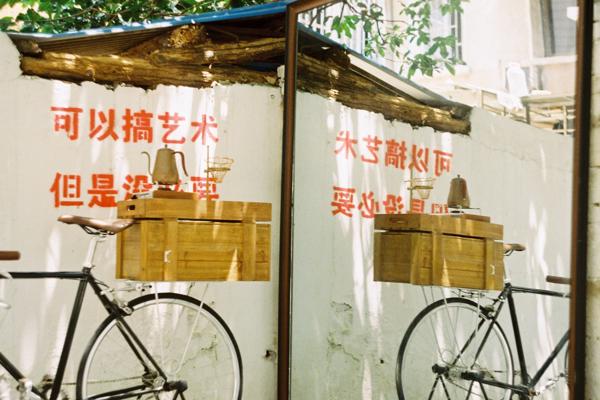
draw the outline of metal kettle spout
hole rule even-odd
[[[148,175],[152,175],[151,168],[151,157],[149,153],[145,151],[142,151],[141,154],[145,154],[148,158],[147,168],[148,170]]]

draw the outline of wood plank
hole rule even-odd
[[[431,234],[432,246],[432,279],[431,283],[438,286],[442,285],[442,278],[444,267],[444,248],[443,244],[442,235],[439,231],[435,230]]]
[[[431,232],[438,229],[442,234],[474,237],[487,238],[498,240],[503,240],[503,226],[487,222],[446,215],[416,214],[377,214],[375,217],[375,229],[379,230],[402,231],[418,231]]]
[[[244,220],[242,223],[242,228],[243,232],[242,237],[242,253],[243,257],[242,280],[254,280],[256,276],[256,223],[252,220]]]
[[[271,221],[271,203],[242,202],[230,201],[213,201],[201,200],[152,198],[153,199],[142,199],[130,200],[117,203],[118,210],[117,214],[119,218],[173,218],[214,221],[218,220],[227,221],[241,221],[244,219],[251,218],[258,222],[267,222]]]
[[[178,235],[179,227],[177,219],[164,219],[165,229],[165,236],[164,241],[165,245],[164,250],[164,280],[171,281],[177,280],[178,274],[178,255],[179,245],[178,241],[179,233]]]

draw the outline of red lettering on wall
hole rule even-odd
[[[92,174],[92,188],[88,190],[88,194],[92,196],[88,204],[89,207],[99,206],[100,207],[116,207],[116,196],[118,192],[114,187],[114,176],[111,174]]]
[[[357,154],[354,147],[358,142],[358,140],[352,138],[349,131],[340,131],[336,138],[336,142],[338,145],[335,150],[336,155],[342,152],[347,160],[350,154],[351,154],[353,158],[356,158]]]
[[[77,107],[56,107],[52,106],[51,111],[55,112],[54,117],[54,133],[66,132],[68,139],[74,141],[78,139],[79,135],[79,115],[83,110]]]
[[[332,213],[334,216],[338,214],[344,215],[348,217],[352,217],[352,211],[355,207],[354,200],[354,195],[357,191],[353,188],[346,188],[342,187],[334,186],[333,201],[330,203],[333,208]]]
[[[84,204],[80,198],[81,194],[81,179],[80,175],[72,174],[66,174],[64,175],[57,172],[53,183],[49,191],[54,194],[54,207],[56,208],[64,206],[80,206]]]
[[[125,142],[134,142],[132,143],[142,142],[153,143],[153,135],[152,120],[153,114],[148,112],[143,109],[137,112],[132,113],[130,108],[127,108],[123,117],[124,123],[122,127],[125,134],[124,139]]]

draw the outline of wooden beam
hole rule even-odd
[[[230,65],[226,66],[201,67],[178,64],[159,67],[142,58],[127,57],[114,55],[110,56],[85,56],[63,53],[52,53],[48,52],[39,58],[29,57],[23,57],[21,63],[22,71],[28,75],[34,75],[51,79],[57,79],[76,82],[87,81],[108,84],[128,84],[148,88],[153,88],[160,84],[196,87],[209,87],[214,82],[224,82],[275,85],[277,81],[276,72],[260,72]]]
[[[285,38],[266,38],[257,40],[218,44],[214,43],[206,43],[188,48],[179,48],[161,49],[153,52],[149,57],[151,63],[162,66],[175,63],[194,65],[203,65],[224,63],[227,64],[238,64],[246,62],[265,60],[277,56],[283,56],[285,47]]]
[[[153,38],[145,41],[129,49],[120,55],[134,57],[143,57],[147,56],[153,52],[158,50],[171,48],[178,49],[186,48],[209,42],[205,27],[202,25],[188,25],[179,27]]]
[[[324,62],[310,57],[301,55],[299,59],[298,78],[299,82],[298,87],[303,90],[336,100],[345,105],[354,108],[363,109],[383,114],[388,119],[396,119],[417,126],[430,126],[437,130],[465,134],[470,133],[470,123],[468,119],[462,119],[454,118],[450,112],[409,101],[399,96],[391,95],[379,89],[368,80],[350,71],[340,69],[336,64]]]

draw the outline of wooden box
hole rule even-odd
[[[265,281],[270,279],[270,234],[271,204],[183,199],[150,198],[118,202],[118,217],[136,219],[133,226],[118,234],[117,241],[117,278],[145,281]]]
[[[473,219],[463,216],[456,216],[417,214],[404,214],[402,215],[377,215],[375,219],[375,230],[374,253],[374,277],[375,281],[410,283],[420,285],[428,285],[493,290],[500,290],[503,286],[504,269],[502,240],[503,234],[503,225],[493,224],[480,217]]]

